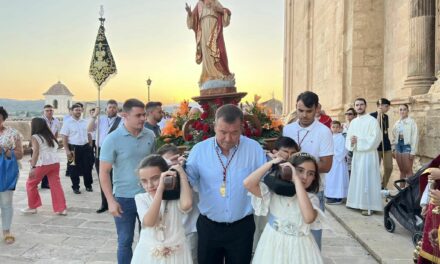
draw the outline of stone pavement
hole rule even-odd
[[[398,223],[395,219],[396,227],[394,233],[387,232],[384,227],[384,222],[383,213],[375,213],[369,217],[361,215],[359,210],[349,209],[344,205],[327,205],[328,212],[358,241],[362,244],[379,263],[395,264],[402,263],[413,263],[412,260],[414,248],[411,239],[411,233]]]
[[[52,210],[49,190],[40,190],[43,206],[38,209],[38,213],[34,215],[22,215],[19,209],[27,207],[27,198],[25,190],[25,182],[27,177],[29,156],[25,156],[22,161],[23,167],[14,197],[14,215],[12,231],[16,238],[16,242],[12,245],[6,245],[0,241],[0,264],[39,263],[47,264],[52,263],[94,263],[98,264],[111,263],[116,263],[116,237],[113,219],[108,213],[96,214],[95,210],[99,207],[100,201],[98,181],[94,173],[93,193],[85,192],[83,187],[81,188],[82,194],[74,195],[70,187],[71,183],[69,178],[64,176],[65,168],[65,160],[64,151],[60,149],[59,153],[62,160],[61,165],[61,179],[67,200],[68,216],[58,216],[53,214]],[[377,263],[375,259],[340,225],[332,215],[327,212],[328,219],[323,234],[323,254],[326,264],[363,263]]]

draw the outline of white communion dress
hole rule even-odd
[[[187,212],[181,211],[179,199],[170,201],[162,201],[160,211],[160,217],[161,221],[154,227],[142,227],[138,243],[133,254],[131,264],[193,264],[189,245],[186,239],[184,228],[182,222],[183,217]],[[153,197],[147,193],[143,193],[135,196],[137,211],[141,221],[150,207],[153,201]]]
[[[252,204],[256,215],[268,215],[268,222],[265,227],[258,244],[254,255],[252,263],[257,264],[277,263],[278,264],[301,264],[305,263],[310,264],[319,264],[323,263],[322,256],[311,232],[311,228],[317,230],[321,229],[321,225],[320,221],[325,217],[323,213],[319,208],[319,199],[315,194],[307,193],[310,199],[313,207],[318,213],[317,219],[311,224],[305,224],[299,207],[297,196],[292,197],[282,196],[272,193],[264,183],[260,183],[262,198],[257,197],[252,195]]]

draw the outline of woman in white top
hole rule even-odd
[[[47,125],[46,121],[42,118],[33,118],[31,122],[32,145],[33,153],[30,163],[31,167],[26,184],[26,188],[28,197],[28,208],[22,209],[21,211],[26,214],[34,214],[37,212],[37,208],[42,205],[38,189],[38,185],[46,174],[47,175],[50,187],[53,209],[54,212],[59,215],[67,215],[65,196],[62,188],[59,175],[60,167],[59,159],[57,154],[58,142]]]
[[[412,170],[414,157],[417,149],[418,139],[418,132],[417,125],[413,119],[408,116],[409,109],[407,104],[402,104],[399,108],[400,119],[395,123],[392,131],[391,146],[392,144],[393,155],[397,161],[400,172],[400,178],[403,179],[413,175],[413,171]],[[401,184],[401,187],[404,187],[404,184]]]

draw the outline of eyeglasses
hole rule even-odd
[[[345,113],[345,115],[355,115],[352,113]]]

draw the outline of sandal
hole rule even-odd
[[[6,234],[8,235],[4,235],[4,242],[8,245],[13,244],[15,241],[15,237],[11,234]]]

